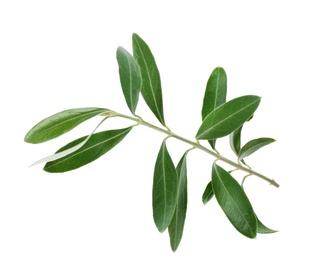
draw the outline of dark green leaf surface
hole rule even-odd
[[[178,196],[177,200],[176,207],[173,217],[169,226],[168,225],[168,230],[170,238],[171,249],[175,252],[179,245],[182,238],[187,208],[187,173],[186,158],[188,151],[183,155],[176,168],[178,176]]]
[[[176,206],[177,199],[178,193],[178,178],[177,174],[176,169],[166,147],[166,141],[164,140],[159,151],[156,162],[154,172],[153,186],[152,195],[153,215],[154,221],[157,227],[160,232],[164,232],[170,223],[172,219]]]
[[[211,112],[204,120],[202,124],[197,133],[196,138],[201,139],[207,140],[219,138],[228,135],[246,122],[250,118],[257,108],[260,102],[261,97],[249,95],[236,98],[223,104]]]
[[[250,238],[255,238],[257,233],[257,220],[255,214],[251,205],[245,193],[242,188],[236,180],[227,172],[219,166],[214,163],[212,173],[212,180],[213,190],[216,198],[219,204],[226,215],[235,228],[242,234]]]
[[[71,130],[78,125],[83,122],[91,118],[104,112],[109,111],[108,109],[100,108],[89,107],[87,108],[81,108],[66,110],[55,114],[51,116],[46,118],[37,124],[29,131],[25,137],[25,142],[37,144],[37,143],[41,143],[55,138]]]
[[[207,185],[204,192],[202,196],[202,200],[204,204],[204,205],[210,201],[214,195],[212,184],[212,181],[210,181]]]
[[[206,116],[210,113],[216,108],[226,102],[227,84],[227,79],[226,74],[223,68],[219,67],[218,67],[213,70],[208,80],[205,92],[203,101],[202,114],[202,119],[204,120]]]
[[[163,126],[165,123],[163,112],[163,108],[162,93],[160,75],[153,55],[149,47],[143,39],[136,34],[133,34],[132,40],[133,42],[133,55],[137,62],[140,68],[142,77],[142,87],[141,92],[144,99],[151,110],[157,118]]]
[[[262,234],[266,234],[275,233],[278,231],[274,230],[273,230],[267,227],[257,218],[257,219],[258,226],[257,233]]]
[[[259,138],[250,141],[243,146],[240,151],[238,156],[238,160],[241,160],[250,155],[259,149],[271,143],[275,142],[275,140],[271,138]]]
[[[219,106],[226,102],[227,86],[227,79],[226,74],[223,68],[219,67],[218,67],[213,70],[208,80],[204,96],[202,110],[202,120],[204,120],[206,116]],[[212,148],[215,149],[216,138],[212,140],[208,140]]]
[[[45,171],[53,173],[69,171],[80,167],[85,165],[95,160],[110,150],[120,142],[130,131],[133,127],[123,128],[125,129],[110,130],[97,133],[92,135],[89,139],[81,148],[74,152],[69,154],[68,155],[57,160],[52,161],[47,163],[44,168]],[[85,140],[87,136],[85,136],[71,142],[57,151],[60,152],[68,149],[80,143]]]
[[[238,128],[231,133],[229,137],[230,143],[231,148],[234,153],[238,156],[239,153],[241,148],[241,133],[243,125],[242,126]]]
[[[126,50],[122,47],[118,47],[116,54],[119,68],[120,80],[122,88],[123,93],[127,104],[131,112],[135,115],[135,112],[138,101],[141,88],[142,82],[141,74],[139,66],[133,56]]]

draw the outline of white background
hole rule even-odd
[[[8,1],[0,3],[1,160],[0,183],[0,259],[153,259],[205,259],[209,257],[221,259],[329,259],[329,176],[328,157],[330,64],[329,13],[328,1],[87,1]],[[26,132],[41,119],[65,109],[90,106],[105,107],[125,113],[129,113],[121,92],[115,53],[119,44],[131,52],[131,35],[135,31],[148,43],[154,54],[161,74],[166,122],[172,131],[193,139],[201,121],[200,111],[207,78],[216,66],[224,66],[228,77],[228,99],[247,94],[255,94],[263,98],[253,120],[243,128],[243,142],[263,136],[276,138],[277,142],[252,155],[247,161],[253,168],[274,179],[281,185],[278,189],[255,177],[250,177],[245,184],[245,189],[261,221],[280,232],[251,240],[242,236],[231,226],[214,199],[204,207],[200,196],[210,178],[212,158],[200,151],[190,152],[188,159],[189,202],[184,237],[176,253],[171,252],[167,232],[159,234],[153,222],[151,207],[151,188],[154,163],[163,135],[143,127],[137,127],[116,148],[86,167],[65,174],[50,174],[42,171],[42,166],[28,167],[31,163],[53,152],[71,140],[89,133],[98,122],[99,117],[83,124],[59,139],[40,145],[27,144],[23,142]],[[188,146],[175,140],[168,140],[168,147],[176,164]],[[136,112],[147,120],[158,124],[141,99]],[[226,137],[217,145],[222,154],[234,159],[233,154],[228,147],[228,141]],[[132,123],[122,120],[109,120],[102,128],[116,128]],[[238,172],[233,175],[240,181],[245,174]]]

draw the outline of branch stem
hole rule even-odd
[[[145,121],[140,117],[139,116],[133,117],[115,112],[115,114],[111,116],[116,116],[120,117],[134,121],[138,123],[138,125],[142,125],[155,130],[159,132],[163,133],[169,136],[191,145],[195,148],[197,148],[211,155],[217,159],[215,160],[220,160],[236,168],[237,169],[241,170],[250,174],[252,174],[266,181],[271,185],[276,186],[274,187],[279,187],[279,185],[276,181],[265,176],[259,173],[254,170],[237,163],[227,158],[222,156],[214,151],[209,149],[202,145],[197,141],[192,141],[176,134],[171,131],[154,125]]]

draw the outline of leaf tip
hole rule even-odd
[[[179,246],[172,246],[171,244],[171,249],[173,253],[175,253],[178,247]]]
[[[137,33],[133,33],[132,36],[133,41],[134,39],[138,39],[141,38]]]
[[[41,141],[36,138],[37,136],[34,134],[33,129],[33,128],[25,135],[24,140],[24,142],[32,144],[36,144],[41,143],[43,142]]]
[[[118,60],[118,57],[122,51],[123,52],[125,50],[122,46],[118,46],[116,52],[116,56]]]
[[[160,233],[164,233],[167,228],[167,226],[160,226],[159,224],[155,223],[157,228]]]
[[[218,66],[213,70],[216,71],[221,72],[225,72],[224,68],[220,66]]]
[[[29,143],[31,143],[29,139],[28,133],[24,138],[24,142]]]
[[[43,168],[44,171],[48,173],[58,173],[60,172],[56,171],[51,170],[51,166],[50,168],[48,163],[46,163]]]

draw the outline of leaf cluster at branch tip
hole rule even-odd
[[[165,124],[162,89],[160,75],[154,56],[146,42],[138,35],[134,33],[132,37],[132,54],[123,47],[118,47],[116,55],[122,92],[132,116],[118,113],[109,109],[93,107],[77,108],[62,111],[44,119],[34,126],[26,135],[24,140],[29,143],[38,144],[54,139],[70,131],[87,120],[97,116],[104,118],[90,134],[72,141],[58,150],[55,154],[41,159],[36,163],[45,163],[44,171],[54,173],[65,172],[73,170],[88,164],[104,155],[121,142],[136,125],[143,125],[168,135],[161,144],[155,163],[152,190],[152,206],[154,222],[160,233],[168,230],[171,249],[176,251],[182,239],[185,224],[188,202],[187,155],[193,148],[197,148],[215,157],[215,161],[212,165],[211,175],[202,197],[202,202],[206,204],[214,197],[229,221],[239,233],[249,238],[255,238],[258,233],[265,234],[277,232],[263,225],[257,216],[248,197],[243,188],[231,174],[232,170],[241,170],[266,180],[273,184],[270,179],[252,170],[245,161],[250,156],[263,147],[274,142],[274,139],[266,137],[257,138],[249,141],[242,146],[242,130],[245,123],[252,119],[262,99],[255,95],[245,95],[227,101],[227,75],[223,67],[216,67],[212,72],[207,81],[201,111],[201,124],[196,133],[196,143],[173,133]],[[189,149],[184,152],[179,162],[175,164],[166,145],[166,141],[170,136],[190,145]],[[133,125],[120,129],[114,129],[97,132],[98,127],[108,118],[119,117],[134,121]],[[162,127],[159,127],[145,121],[140,117],[136,115],[140,94],[151,111]],[[236,157],[236,163],[220,155],[217,149],[217,140],[225,137],[229,138],[229,144]],[[220,160],[237,168],[230,170],[226,170],[219,164]],[[209,143],[210,149],[200,144],[204,139]]]

